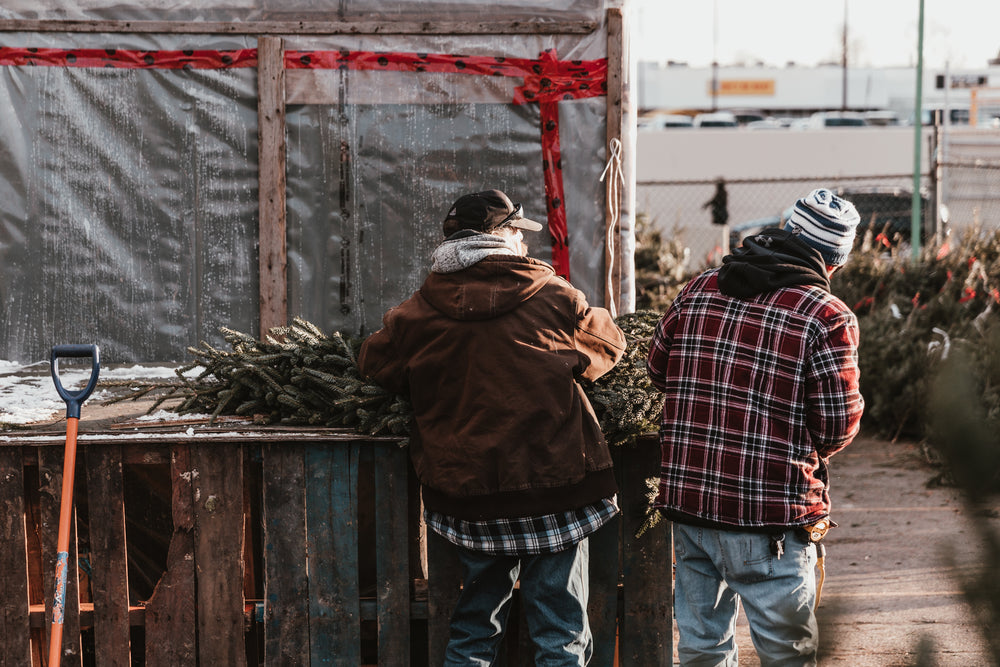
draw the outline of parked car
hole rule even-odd
[[[732,113],[736,121],[739,126],[745,126],[757,121],[763,121],[768,117],[762,111],[754,109],[727,109],[725,112]]]
[[[830,127],[858,127],[867,126],[868,124],[863,115],[859,112],[841,111],[827,111],[823,112],[816,112],[810,116],[809,127],[815,128]]]
[[[766,119],[752,121],[746,124],[746,128],[750,130],[786,129],[789,126],[774,118],[764,118]]]
[[[871,110],[862,113],[868,125],[877,126],[896,126],[901,124],[900,120],[896,112],[891,110]]]
[[[912,191],[905,188],[877,186],[838,189],[837,194],[853,203],[857,209],[861,219],[857,231],[859,239],[870,228],[875,235],[884,232],[891,243],[897,235],[902,240],[908,242],[911,236],[912,200]],[[927,194],[921,193],[921,211],[926,221],[930,204]],[[922,225],[921,239],[925,241],[928,235],[926,225]]]
[[[870,227],[874,236],[884,232],[889,243],[900,241],[908,243],[911,235],[912,191],[903,188],[880,186],[860,186],[848,188],[838,188],[835,193],[853,203],[858,211],[860,220],[857,231],[857,238],[860,243]],[[730,227],[730,244],[732,248],[737,247],[745,237],[767,227],[783,226],[792,214],[793,207],[790,206],[777,215],[746,221]],[[921,208],[925,221],[929,213],[930,202],[927,195],[921,192]],[[926,241],[929,236],[927,225],[922,225],[921,241]]]
[[[922,126],[933,126],[944,125],[946,116],[950,125],[968,125],[970,122],[970,109],[969,105],[961,104],[954,104],[946,106],[933,104],[921,107]],[[908,124],[913,125],[914,114],[911,113]]]
[[[694,127],[730,127],[734,128],[738,126],[737,118],[733,113],[724,111],[719,112],[705,113],[698,114],[694,117],[693,124]]]
[[[666,129],[689,128],[694,124],[690,116],[682,114],[657,114],[657,115],[646,117],[640,120],[639,125],[639,129],[644,130],[661,130]]]

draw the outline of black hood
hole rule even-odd
[[[775,228],[768,228],[755,235],[744,238],[742,246],[723,258],[724,265],[720,268],[718,282],[720,291],[728,296],[746,298],[791,286],[816,286],[830,292],[830,285],[825,264],[820,253],[803,242],[791,231]]]

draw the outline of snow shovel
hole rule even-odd
[[[93,391],[97,383],[100,370],[99,348],[95,345],[57,345],[52,348],[50,357],[51,373],[57,391],[66,404],[67,430],[64,457],[60,511],[57,545],[57,555],[49,650],[49,667],[58,667],[61,661],[63,625],[64,619],[71,517],[73,502],[73,490],[76,465],[76,452],[78,424],[81,406]],[[69,391],[64,388],[59,378],[59,359],[66,357],[91,357],[91,376],[83,390]]]

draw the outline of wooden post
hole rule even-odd
[[[622,145],[625,90],[624,86],[626,62],[624,48],[625,28],[622,8],[612,8],[607,11],[607,50],[606,141],[607,158],[614,161],[612,149],[613,144]],[[620,219],[621,207],[621,197],[607,197],[605,205],[605,222],[606,226],[605,249],[605,306],[617,315],[621,301],[622,256]],[[605,172],[605,184],[609,189],[621,187],[613,181],[620,173],[613,167]]]
[[[24,456],[20,447],[1,447],[0,452],[0,468],[3,472],[0,485],[0,601],[0,653],[3,657],[4,664],[13,667],[30,667],[31,662],[29,612],[28,567],[25,545]]]
[[[145,660],[146,667],[192,667],[197,665],[197,631],[194,534],[195,524],[193,479],[195,471],[192,466],[191,449],[188,445],[177,445],[171,452],[170,476],[171,482],[171,506],[173,531],[168,550],[166,571],[157,584],[145,608],[146,653]]]
[[[588,605],[588,613],[594,643],[591,667],[614,667],[616,663],[616,650],[619,630],[618,605],[621,562],[620,550],[622,527],[622,519],[618,515],[613,520],[589,537],[589,561],[590,593]],[[617,456],[615,461],[616,473],[621,457]],[[621,489],[622,494],[635,489]]]
[[[357,491],[359,475],[360,444],[355,441],[334,446],[312,445],[306,451],[305,467],[306,491],[306,533],[309,574],[309,623],[310,657],[311,665],[334,664],[354,665],[361,663],[361,615],[360,606]]]
[[[672,623],[673,587],[671,573],[672,545],[672,526],[666,519],[639,538],[634,537],[644,520],[648,501],[644,493],[647,479],[656,477],[659,471],[660,453],[657,436],[641,436],[616,462],[616,471],[622,491],[619,496],[623,526],[622,536],[623,606],[619,629],[619,664],[623,667],[637,667],[650,664],[671,665],[673,652]]]
[[[428,660],[430,665],[439,665],[443,664],[449,636],[450,618],[458,599],[461,587],[461,571],[456,548],[441,536],[431,531],[427,531],[428,593]]]
[[[300,444],[276,443],[263,446],[264,479],[263,484],[263,539],[265,619],[264,656],[265,664],[309,664],[309,585],[306,564],[305,447]]]
[[[246,665],[244,632],[243,561],[243,459],[239,444],[200,445],[191,449],[192,472],[197,471],[197,478],[192,474],[194,497],[193,511],[195,520],[194,541],[198,659],[199,665]]]
[[[124,471],[121,445],[90,445],[85,449],[90,539],[90,557],[93,565],[91,579],[94,609],[94,636],[97,665],[127,666],[131,664],[129,606],[124,495]]]
[[[410,645],[411,611],[410,599],[408,511],[408,453],[395,443],[381,444],[372,443],[362,450],[370,466],[374,467],[375,553],[377,577],[378,657],[383,664],[411,665]]]
[[[283,43],[281,38],[264,36],[258,40],[259,230],[260,331],[262,337],[273,327],[284,326],[287,322],[286,189],[285,110],[285,75],[283,61]]]
[[[61,447],[43,447],[38,450],[41,525],[47,528],[42,536],[43,569],[46,610],[45,628],[51,628],[54,596],[57,546],[56,528],[59,524],[62,478],[64,474],[74,475],[76,470],[63,470],[63,451]],[[80,638],[78,557],[76,531],[76,510],[72,512],[65,599],[61,665],[82,665],[82,655]],[[48,646],[48,634],[43,645]]]

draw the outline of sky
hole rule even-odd
[[[634,17],[630,42],[636,61],[682,61],[693,67],[710,67],[714,54],[720,65],[762,62],[768,65],[783,66],[791,60],[804,67],[824,62],[840,63],[843,51],[843,28],[846,10],[848,66],[867,67],[916,66],[917,60],[920,0],[631,0]],[[924,0],[924,68],[983,69],[1000,51],[1000,0]]]

